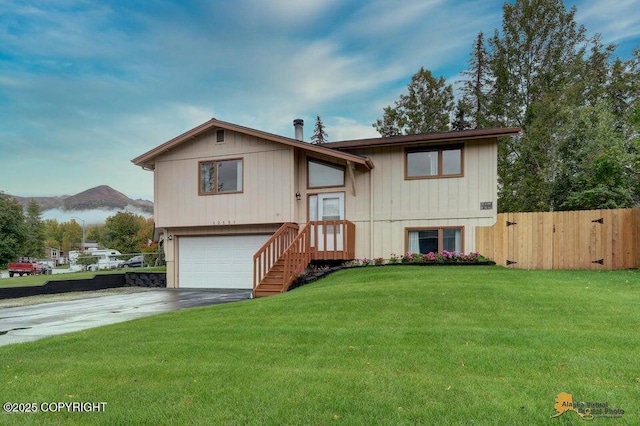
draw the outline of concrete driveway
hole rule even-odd
[[[85,297],[78,299],[0,308],[0,346],[9,344],[32,341],[42,338],[130,320],[133,319],[186,308],[211,305],[248,299],[251,295],[251,290],[237,291],[195,290],[183,289],[154,289],[132,293],[109,295],[98,297],[86,295]],[[51,296],[41,298],[45,302],[51,300]]]

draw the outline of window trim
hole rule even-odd
[[[327,188],[344,188],[346,184],[346,166],[321,160],[313,157],[306,157],[306,167],[307,189],[311,189],[315,190]],[[341,170],[343,179],[342,180],[342,184],[338,185],[320,186],[310,186],[310,170],[309,163],[311,162]]]
[[[244,161],[243,157],[239,157],[235,158],[229,158],[210,160],[203,160],[198,162],[197,174],[198,194],[200,196],[216,195],[235,194],[243,193],[245,180],[244,174],[245,172]],[[218,163],[229,161],[235,161],[239,160],[242,165],[242,184],[240,190],[232,191],[227,191],[219,192],[215,187],[213,192],[206,192],[202,191],[201,172],[202,163],[203,164],[213,163],[214,165],[216,175],[215,177],[216,183],[218,180]]]
[[[459,225],[461,226],[420,227],[405,227],[405,253],[409,253],[409,233],[417,231],[431,231],[438,230],[438,253],[443,253],[443,238],[444,230],[449,230],[453,229],[461,231],[460,239],[461,245],[460,249],[460,253],[464,253],[465,230],[465,226]]]
[[[428,147],[416,148],[406,148],[404,154],[404,175],[405,180],[433,179],[454,178],[464,177],[464,144],[452,144],[448,145],[440,145]],[[438,173],[434,175],[423,175],[409,176],[408,172],[408,157],[410,153],[418,153],[421,152],[438,152],[438,162],[437,160]],[[452,150],[457,150],[460,149],[460,173],[456,174],[443,174],[442,170],[443,168],[443,151]]]

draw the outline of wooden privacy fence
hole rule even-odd
[[[476,247],[478,252],[504,266],[527,269],[623,269],[640,267],[640,208],[627,209],[524,213],[499,213],[496,224],[490,227],[476,227]]]

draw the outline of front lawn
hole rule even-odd
[[[640,365],[637,358],[640,341],[640,272],[528,271],[489,267],[435,267],[403,266],[359,268],[337,272],[315,283],[278,296],[218,306],[185,310],[23,344],[0,347],[0,382],[4,402],[107,402],[104,412],[84,413],[70,412],[0,415],[1,424],[361,424],[479,424],[484,425],[585,424],[573,411],[553,419],[555,395],[568,391],[576,401],[607,402],[610,408],[622,408],[625,414],[619,419],[594,419],[600,424],[640,424]]]

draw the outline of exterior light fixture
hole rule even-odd
[[[298,190],[298,192],[296,192],[295,196],[297,201],[300,201],[301,199],[301,194]]]

